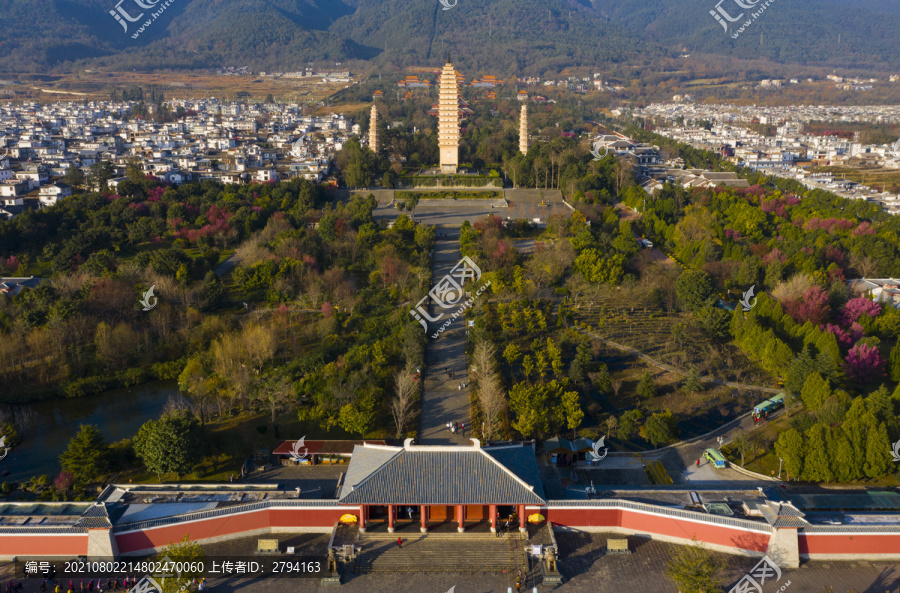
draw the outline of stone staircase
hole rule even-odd
[[[514,574],[519,570],[527,571],[528,560],[525,553],[526,538],[518,533],[511,533],[498,538],[493,534],[430,534],[404,538],[402,548],[398,547],[396,535],[372,534],[360,534],[358,543],[362,548],[353,566],[354,571],[360,573],[415,573]]]

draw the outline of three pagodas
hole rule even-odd
[[[457,174],[459,167],[459,154],[460,132],[458,74],[448,55],[446,63],[441,72],[439,81],[438,126],[438,140],[440,155],[440,169],[443,174]],[[520,120],[520,151],[525,155],[528,150],[528,133],[527,106],[523,105]],[[369,146],[376,151],[380,148],[377,130],[378,116],[377,108],[373,105],[371,115]]]

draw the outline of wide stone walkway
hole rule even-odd
[[[456,309],[447,309],[443,319],[430,324],[426,349],[426,362],[418,444],[427,445],[455,445],[470,444],[469,438],[474,437],[470,425],[469,389],[459,389],[462,382],[469,383],[466,352],[466,321],[460,315],[436,338],[431,337],[449,318]],[[451,271],[462,258],[459,242],[460,232],[458,228],[437,227],[438,236],[432,263],[432,284],[437,282]],[[465,430],[454,434],[447,430],[447,422],[465,423]],[[431,305],[429,313],[432,318],[442,311],[437,305]]]

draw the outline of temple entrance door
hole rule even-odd
[[[436,522],[452,521],[454,518],[454,506],[437,505],[429,507],[430,511],[429,520]]]
[[[480,505],[467,505],[465,508],[465,518],[469,521],[477,521],[479,522],[488,519],[489,514],[488,507]]]

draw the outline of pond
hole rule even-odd
[[[155,382],[136,387],[118,389],[96,395],[70,399],[55,399],[20,405],[0,406],[5,418],[13,417],[18,427],[22,442],[10,451],[6,458],[0,461],[0,481],[26,481],[34,475],[48,474],[52,480],[60,471],[59,456],[66,448],[70,439],[77,433],[81,424],[92,424],[98,426],[109,444],[133,436],[145,421],[158,418],[170,396],[177,396],[179,392],[175,382]]]

